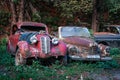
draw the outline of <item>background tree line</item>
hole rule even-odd
[[[105,24],[109,23],[110,24],[119,24],[120,22],[119,18],[120,8],[120,0],[1,0],[0,3],[0,29],[2,32],[4,27],[5,29],[5,27],[10,29],[10,26],[16,23],[16,22],[27,21],[33,21],[42,22],[46,24],[52,29],[57,29],[58,26],[63,25],[79,25],[88,26],[88,27],[93,29],[93,31],[94,31],[98,30],[99,26]]]

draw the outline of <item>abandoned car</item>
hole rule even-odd
[[[26,64],[27,59],[32,58],[36,58],[45,59],[51,57],[57,58],[61,58],[61,59],[65,60],[64,58],[66,54],[67,49],[66,44],[62,41],[61,41],[54,37],[49,35],[48,33],[48,29],[46,25],[42,23],[32,22],[20,22],[22,23],[18,23],[14,25],[13,26],[11,31],[10,34],[7,44],[7,48],[8,52],[12,54],[13,55],[15,55],[15,65],[21,65]]]
[[[120,48],[120,25],[105,25],[105,26],[101,28],[99,32],[95,32],[94,35],[94,37],[97,43],[99,44],[103,43],[101,44],[107,45],[113,48]]]
[[[105,32],[117,34],[120,34],[120,25],[106,25],[102,26],[100,30],[97,32]]]
[[[67,45],[68,51],[68,59],[75,60],[83,60],[94,61],[98,61],[96,60],[102,61],[111,60],[112,58],[110,56],[110,52],[109,54],[110,49],[109,46],[108,46],[101,44],[97,44],[91,36],[89,31],[86,27],[72,26],[60,26],[58,29],[59,39],[63,40]]]

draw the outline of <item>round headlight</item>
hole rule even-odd
[[[68,50],[68,53],[74,54],[75,53],[80,53],[80,50],[77,46],[68,44],[67,46]]]
[[[106,47],[104,52],[106,53],[104,54],[110,54],[110,47],[106,46],[108,47]]]
[[[37,37],[35,35],[31,37],[30,40],[31,44],[33,44],[37,42]]]
[[[90,42],[89,47],[96,46],[98,44],[95,42],[92,43],[91,44]]]
[[[54,38],[53,37],[52,42],[54,45],[58,44],[59,40],[58,42],[58,38]]]

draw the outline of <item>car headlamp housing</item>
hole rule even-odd
[[[95,42],[93,42],[89,44],[89,47],[97,46],[98,44]]]
[[[59,42],[58,38],[52,38],[52,44],[57,45]]]
[[[72,54],[76,53],[80,53],[80,50],[77,46],[69,44],[67,45],[68,49],[68,52]]]
[[[30,39],[31,44],[33,44],[37,42],[37,38],[34,34]]]
[[[110,49],[112,49],[108,46],[106,47],[104,52],[106,53],[104,54],[110,54]]]

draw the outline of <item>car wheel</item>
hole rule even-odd
[[[15,64],[16,66],[21,65],[22,65],[26,64],[26,60],[27,59],[23,58],[22,53],[21,55],[19,48],[16,52],[15,59]]]

